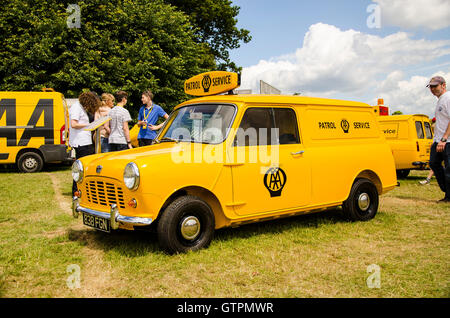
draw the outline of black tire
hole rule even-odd
[[[38,154],[34,152],[27,152],[20,155],[20,156],[17,161],[17,164],[19,171],[26,173],[32,173],[41,171],[43,167],[43,161],[42,157]]]
[[[354,221],[367,221],[375,217],[378,209],[379,201],[379,195],[376,187],[370,180],[366,179],[357,179],[352,186],[349,197],[343,204],[343,210],[344,214],[349,220]]]
[[[210,243],[213,237],[215,226],[215,222],[214,215],[209,205],[199,198],[191,195],[187,195],[175,199],[165,210],[158,221],[157,230],[157,234],[159,243],[164,250],[171,254],[178,253],[184,253],[190,251],[195,251],[207,247]]]
[[[403,169],[399,170],[396,170],[397,178],[398,179],[403,179],[407,178],[408,174],[409,176],[410,170],[408,169]]]

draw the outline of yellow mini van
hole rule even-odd
[[[386,139],[392,150],[393,154],[398,178],[406,178],[411,170],[422,170],[428,167],[430,156],[430,149],[433,142],[433,134],[429,117],[425,115],[418,114],[414,115],[402,115],[380,116],[378,118],[382,132],[384,133]]]
[[[377,212],[380,195],[394,188],[397,184],[393,155],[382,134],[371,106],[357,102],[295,96],[243,95],[215,95],[190,100],[177,106],[161,130],[153,145],[119,152],[87,156],[73,163],[72,174],[79,188],[73,199],[73,217],[81,215],[85,225],[107,232],[118,228],[130,230],[155,224],[160,244],[167,252],[174,253],[200,249],[209,245],[215,229],[321,211],[341,206],[345,215],[351,220],[365,221],[373,218]],[[208,73],[208,77],[185,89],[202,87],[210,92],[223,83],[234,83],[233,79],[217,80],[217,73]]]
[[[70,161],[70,156],[67,150],[68,134],[68,109],[63,95],[50,89],[43,92],[0,92],[0,164],[16,164],[20,172],[37,172],[41,170],[44,163]]]

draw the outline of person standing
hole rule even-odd
[[[435,112],[435,119],[436,117],[434,141],[431,148],[430,155],[430,167],[433,171],[441,190],[445,193],[445,197],[437,202],[450,203],[450,120],[450,93],[446,89],[446,83],[444,78],[440,76],[434,76],[426,87],[429,87],[432,94],[436,96],[438,99]],[[444,162],[444,168],[442,165]]]
[[[128,111],[125,107],[128,98],[128,94],[124,91],[120,91],[115,94],[115,98],[118,102],[116,106],[111,109],[109,113],[111,120],[104,124],[107,131],[109,130],[110,134],[108,139],[110,151],[119,151],[133,148],[132,147],[130,137],[128,122],[131,121],[131,117]]]
[[[108,93],[102,93],[101,98],[102,104],[95,114],[95,120],[96,120],[102,117],[108,116],[108,115],[110,111],[114,106],[115,99],[113,95]],[[101,151],[102,153],[109,152],[109,144],[108,140],[109,136],[109,132],[107,128],[109,129],[105,123],[100,129],[101,141]]]
[[[69,114],[70,123],[69,138],[69,144],[75,151],[75,158],[78,159],[85,156],[90,155],[95,153],[95,150],[92,139],[92,135],[90,131],[85,131],[84,128],[89,125],[90,121],[89,117],[93,115],[100,105],[96,96],[91,92],[86,92],[79,95],[78,100],[70,107]],[[74,180],[72,187],[72,196],[78,188]]]
[[[140,128],[138,139],[139,147],[150,145],[157,135],[156,131],[160,129],[164,124],[163,122],[159,125],[155,125],[159,118],[162,117],[166,119],[169,117],[165,111],[158,105],[153,102],[153,94],[151,90],[147,90],[142,93],[141,102],[142,100],[143,105],[140,109],[138,117],[138,122],[137,124]]]

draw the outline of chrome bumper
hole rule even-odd
[[[133,217],[125,216],[120,214],[116,204],[111,205],[110,213],[98,211],[86,208],[80,206],[78,197],[73,197],[72,208],[72,213],[74,218],[78,218],[79,213],[85,213],[91,215],[101,217],[110,220],[111,228],[115,230],[119,228],[119,223],[127,224],[135,226],[144,226],[149,225],[154,221],[150,218]]]

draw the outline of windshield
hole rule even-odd
[[[207,143],[221,143],[226,137],[234,116],[235,111],[235,107],[231,105],[209,104],[203,105],[192,105],[180,108],[174,112],[171,116],[168,129],[159,138],[160,141],[168,140],[185,141]]]

